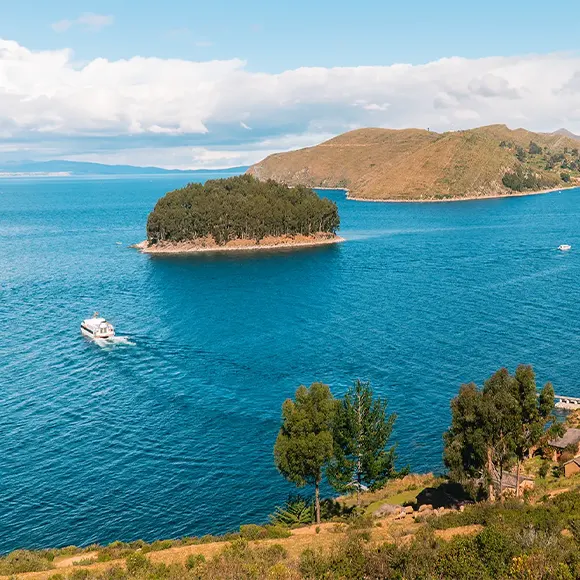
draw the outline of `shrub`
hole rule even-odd
[[[206,558],[201,554],[193,554],[188,556],[185,565],[188,570],[192,570],[197,568],[206,562]]]
[[[298,494],[290,494],[283,507],[277,507],[275,513],[270,516],[270,520],[274,523],[290,526],[297,525],[307,525],[313,523],[314,519],[314,509],[312,501]]]
[[[550,467],[550,462],[546,461],[543,461],[540,466],[538,472],[538,476],[543,479],[545,479],[549,471]]]
[[[261,526],[253,524],[249,524],[240,526],[240,533],[241,537],[247,540],[255,540],[262,539],[266,537],[267,532],[265,528]]]
[[[86,580],[90,578],[90,573],[88,570],[82,569],[78,569],[80,570],[76,570],[69,575],[67,580]]]
[[[129,573],[133,574],[150,566],[150,564],[148,559],[141,553],[137,552],[127,556],[126,561],[126,566]]]
[[[43,557],[38,553],[26,550],[17,550],[0,559],[0,574],[4,575],[8,575],[48,570],[54,567],[51,562],[47,558]]]

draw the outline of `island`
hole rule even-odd
[[[351,199],[382,201],[449,201],[525,195],[580,185],[580,138],[565,130],[548,133],[534,133],[523,129],[511,130],[504,125],[493,125],[469,130],[440,133],[419,129],[396,130],[375,128],[359,129],[345,133],[316,146],[272,155],[249,168],[247,173],[261,180],[272,179],[291,186],[301,185],[316,188],[344,188]]]
[[[312,189],[302,186],[290,187],[271,180],[261,181],[248,174],[224,179],[209,180],[205,184],[191,183],[183,188],[169,192],[158,201],[147,222],[147,240],[135,246],[145,253],[156,254],[269,249],[276,248],[294,248],[332,244],[343,241],[336,233],[340,224],[337,206],[331,200],[319,197]]]

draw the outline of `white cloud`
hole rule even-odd
[[[287,135],[280,138],[262,140],[257,142],[233,146],[193,147],[189,146],[173,147],[150,147],[123,149],[110,152],[101,152],[81,154],[65,155],[66,160],[95,162],[109,164],[130,164],[140,166],[159,166],[170,169],[184,169],[223,168],[246,165],[250,165],[274,153],[317,144],[332,137],[332,134],[305,134],[301,135]]]
[[[421,65],[403,65],[331,68],[305,67],[276,74],[251,72],[240,59],[198,62],[185,60],[136,57],[115,61],[98,58],[79,67],[69,50],[32,51],[14,42],[0,40],[0,135],[29,140],[74,139],[77,151],[85,138],[148,140],[146,147],[158,152],[165,147],[182,147],[190,137],[198,147],[211,147],[219,136],[226,151],[229,143],[235,143],[235,153],[252,150],[253,140],[278,139],[286,135],[294,136],[331,135],[360,126],[427,127],[436,130],[458,129],[493,123],[504,123],[536,130],[552,130],[563,126],[580,133],[580,57],[574,53],[474,59],[448,58]],[[97,28],[111,22],[91,16],[73,24]],[[139,149],[134,146],[125,149],[127,157]]]
[[[51,26],[55,32],[60,33],[64,32],[75,26],[79,26],[86,30],[97,32],[103,28],[112,25],[114,22],[114,17],[111,15],[104,15],[93,13],[83,13],[81,16],[74,20],[65,19],[54,23]]]

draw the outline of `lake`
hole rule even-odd
[[[145,221],[157,198],[192,178],[173,176],[160,178],[53,179],[4,179],[0,181],[0,412],[0,552],[20,547],[42,547],[227,532],[244,523],[263,522],[293,488],[274,470],[272,449],[279,425],[281,404],[300,385],[323,380],[340,396],[355,378],[368,379],[398,416],[393,439],[399,442],[399,463],[417,471],[442,470],[442,434],[449,422],[449,402],[463,382],[481,382],[500,366],[533,363],[540,382],[553,381],[557,393],[580,397],[579,333],[580,273],[580,190],[517,198],[453,203],[391,204],[348,201],[340,190],[320,192],[338,202],[345,243],[326,247],[263,253],[150,257],[127,247],[145,238]],[[79,322],[97,310],[110,319],[127,342],[102,349],[80,336]],[[556,250],[561,243],[573,244],[570,253]]]

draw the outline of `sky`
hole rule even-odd
[[[419,127],[440,131],[464,129],[494,123],[548,132],[563,127],[580,134],[580,48],[577,33],[580,3],[568,3],[557,9],[537,0],[488,1],[480,4],[454,0],[395,2],[387,0],[266,2],[258,0],[201,2],[193,0],[138,1],[32,0],[16,3],[0,0],[0,163],[19,160],[65,159],[182,168],[223,167],[250,164],[274,152],[316,144],[344,131],[369,126],[396,128]]]

